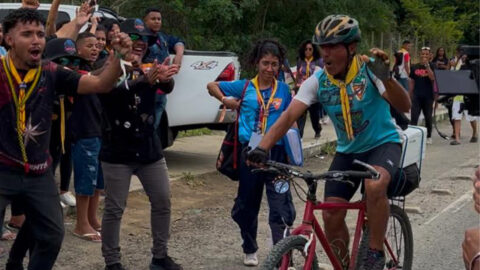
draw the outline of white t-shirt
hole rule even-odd
[[[309,106],[315,103],[319,102],[318,97],[319,81],[317,76],[311,76],[303,82],[297,94],[294,98],[295,99]],[[380,95],[383,96],[383,94],[386,90],[384,85],[381,80],[372,74],[370,74],[372,79],[374,82],[378,90]],[[319,70],[314,73],[323,72],[323,69]]]

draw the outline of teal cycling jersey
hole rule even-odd
[[[337,152],[344,153],[362,153],[388,142],[400,143],[400,129],[396,124],[390,113],[390,105],[381,95],[386,91],[383,83],[370,72],[364,63],[355,78],[346,86],[350,106],[352,123],[354,138],[349,141],[345,127],[342,110],[340,94],[340,88],[331,82],[323,70],[317,72],[303,83],[295,99],[309,105],[319,101],[330,118],[335,128],[337,136]]]

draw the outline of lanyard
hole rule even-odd
[[[276,93],[278,84],[276,79],[274,79],[272,89],[269,100],[268,101],[266,105],[260,90],[258,80],[258,74],[253,80],[252,78],[252,82],[255,88],[257,95],[257,99],[260,106],[259,120],[258,125],[258,130],[263,134],[265,134],[267,125],[267,120],[268,118],[270,105],[273,103],[274,97]]]
[[[313,57],[308,58],[310,59],[305,59],[306,63],[306,76],[305,76],[306,78],[310,77],[310,64],[313,60]]]
[[[17,118],[16,120],[17,128],[17,135],[21,151],[25,169],[25,173],[29,171],[28,158],[27,160],[26,148],[23,137],[26,127],[26,103],[28,99],[31,95],[36,87],[40,77],[41,71],[41,64],[38,68],[29,70],[23,79],[21,79],[13,63],[10,59],[6,59],[6,57],[2,57],[2,61],[5,72],[7,76],[8,82],[13,98],[15,106]],[[15,85],[13,83],[12,76],[13,76],[19,88],[19,92],[17,97]],[[27,84],[33,81],[26,93]]]

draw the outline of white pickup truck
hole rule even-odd
[[[173,92],[167,96],[168,100],[166,110],[163,114],[160,124],[159,133],[164,148],[172,145],[178,131],[206,127],[213,129],[224,129],[226,123],[234,121],[235,113],[228,110],[224,119],[220,124],[219,119],[219,115],[221,111],[220,103],[209,95],[206,88],[208,82],[215,81],[230,81],[238,79],[240,74],[240,66],[237,55],[231,52],[201,51],[186,50],[182,61],[182,65],[178,74],[174,77],[175,81],[175,86]],[[77,6],[69,5],[60,5],[57,18],[57,22],[68,21],[74,18]],[[20,8],[21,3],[0,3],[0,21],[12,10]],[[120,21],[125,19],[118,16],[112,10],[104,8],[98,8],[94,15],[101,17],[114,18]],[[51,4],[41,4],[38,9],[46,18],[50,9]]]
[[[236,114],[228,110],[223,121],[219,122],[221,111],[220,103],[214,98],[209,95],[206,88],[208,82],[215,81],[228,81],[237,80],[240,75],[240,66],[236,54],[228,52],[194,51],[186,50],[182,61],[182,65],[179,73],[174,77],[175,81],[175,86],[173,92],[167,96],[167,101],[166,112],[162,116],[160,127],[162,142],[164,147],[170,146],[177,135],[178,131],[206,127],[213,129],[223,129],[226,123],[233,122]]]

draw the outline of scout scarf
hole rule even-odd
[[[266,105],[260,90],[258,80],[258,75],[253,79],[251,81],[255,88],[257,95],[257,99],[259,103],[260,107],[258,130],[261,134],[265,134],[267,125],[267,121],[269,113],[269,109],[274,99],[274,97],[276,93],[278,84],[276,78],[275,80],[274,78],[271,95]]]
[[[16,121],[17,131],[17,135],[21,151],[24,164],[25,172],[29,172],[28,157],[27,159],[26,148],[25,143],[23,138],[24,136],[26,125],[26,103],[28,99],[31,95],[36,87],[40,77],[41,73],[41,65],[38,66],[38,68],[29,70],[23,79],[21,79],[19,74],[12,61],[6,57],[2,57],[2,63],[8,80],[8,84],[10,88],[14,102],[17,117]],[[13,81],[12,76],[19,88],[18,95]],[[27,91],[27,84],[32,82],[33,81]]]
[[[347,134],[348,140],[353,140],[354,136],[350,106],[348,93],[346,88],[348,84],[350,84],[357,75],[359,73],[362,62],[356,55],[352,61],[346,77],[345,81],[337,80],[330,74],[325,69],[327,76],[331,83],[340,88],[340,96],[341,100],[342,112],[344,123],[345,129]]]

